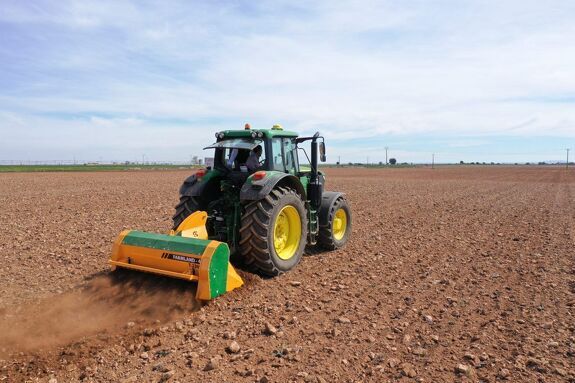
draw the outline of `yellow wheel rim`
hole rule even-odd
[[[274,246],[276,253],[281,260],[288,260],[294,256],[298,249],[301,238],[301,221],[299,213],[295,207],[290,205],[288,205],[283,207],[276,218],[274,226]]]
[[[332,229],[334,238],[339,241],[343,238],[346,232],[347,228],[347,216],[346,211],[340,208],[336,211],[333,222],[333,227]]]

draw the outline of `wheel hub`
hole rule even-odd
[[[344,237],[347,227],[347,215],[344,210],[340,208],[336,212],[334,217],[332,229],[334,238],[339,241]]]
[[[299,246],[301,234],[301,221],[299,213],[295,207],[290,205],[287,205],[282,208],[276,218],[274,229],[274,246],[276,253],[280,259],[287,260],[293,257]]]

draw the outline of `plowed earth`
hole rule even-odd
[[[325,253],[310,249],[296,270],[275,279],[266,279],[241,271],[247,285],[203,306],[194,301],[194,286],[178,281],[136,273],[110,274],[106,263],[114,238],[124,228],[163,232],[170,228],[172,209],[186,172],[151,172],[47,174],[0,174],[0,382],[197,382],[464,382],[575,382],[575,171],[551,167],[446,167],[434,169],[327,169],[327,189],[345,191],[353,209],[353,238],[343,250]]]

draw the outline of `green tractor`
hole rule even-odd
[[[112,269],[127,269],[181,279],[197,283],[196,300],[207,301],[242,286],[244,282],[229,261],[232,257],[264,276],[276,276],[290,270],[298,264],[307,245],[316,245],[332,251],[345,245],[351,234],[352,215],[344,193],[323,191],[325,177],[318,169],[318,150],[322,161],[326,161],[324,139],[317,133],[310,137],[299,137],[296,133],[285,131],[278,125],[268,130],[251,130],[247,124],[244,130],[217,132],[216,143],[205,149],[215,149],[213,167],[202,169],[186,179],[180,189],[180,199],[173,217],[174,228],[167,234],[150,233],[134,230],[124,230],[116,238],[109,261]],[[300,166],[298,151],[302,151],[310,162],[308,167]],[[299,144],[311,140],[311,160]]]
[[[351,210],[344,194],[340,192],[324,191],[325,175],[318,170],[318,152],[322,163],[326,160],[324,139],[317,133],[310,137],[299,137],[297,133],[286,131],[276,124],[270,129],[252,129],[246,124],[245,130],[229,130],[216,133],[216,143],[204,149],[214,149],[213,165],[199,171],[186,179],[180,189],[180,200],[173,215],[174,230],[178,230],[189,216],[197,212],[206,212],[205,227],[208,239],[227,243],[232,259],[236,259],[262,275],[277,276],[293,268],[298,264],[307,245],[317,245],[323,249],[332,250],[343,247],[350,238],[352,226]],[[311,159],[300,145],[307,141],[311,142]],[[300,166],[299,155],[300,150],[305,156],[310,166]]]

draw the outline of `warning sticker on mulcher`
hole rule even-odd
[[[171,253],[168,253],[164,252],[161,257],[161,258],[165,259],[169,259],[179,261],[186,262],[194,264],[200,264],[200,259],[192,257],[185,256]]]

